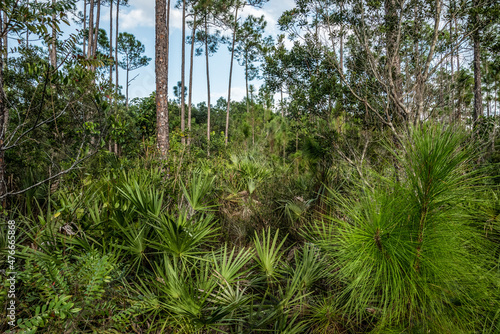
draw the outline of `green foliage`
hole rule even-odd
[[[189,219],[186,214],[181,212],[177,218],[172,217],[164,214],[156,217],[153,226],[157,236],[156,240],[152,242],[153,247],[160,251],[170,254],[176,258],[183,259],[195,258],[202,253],[199,247],[208,242],[212,238],[215,231],[213,214],[200,215]]]
[[[279,231],[276,231],[275,236],[271,242],[271,231],[262,231],[262,241],[259,237],[257,233],[255,233],[255,240],[256,260],[261,270],[264,274],[267,279],[270,280],[278,278],[280,273],[279,270],[281,257],[282,253],[280,251],[286,239],[286,237],[278,244],[277,242],[279,234]]]
[[[336,203],[341,204],[343,219],[326,216],[322,223],[317,223],[313,233],[315,242],[332,258],[339,269],[335,276],[343,285],[337,304],[354,320],[369,319],[377,330],[383,331],[394,326],[412,331],[426,330],[444,332],[469,332],[478,322],[492,297],[488,287],[497,284],[490,271],[494,263],[490,252],[491,244],[481,236],[481,228],[466,209],[466,203],[479,200],[477,187],[478,181],[471,169],[472,152],[465,145],[465,136],[451,128],[442,130],[439,126],[427,125],[411,130],[409,137],[403,140],[404,151],[394,151],[395,156],[403,171],[400,183],[379,177],[373,188],[360,186],[357,196],[347,200],[332,191],[329,196]]]
[[[190,209],[194,211],[206,211],[215,206],[205,204],[204,199],[206,202],[206,197],[213,189],[215,177],[204,174],[200,171],[193,171],[192,177],[187,187],[181,181],[181,185],[183,193],[190,206]]]
[[[25,287],[19,299],[25,308],[19,315],[18,326],[27,333],[33,333],[40,328],[46,328],[49,332],[53,332],[78,326],[80,321],[87,321],[100,316],[100,312],[109,307],[109,303],[111,282],[117,273],[115,260],[112,256],[106,255],[102,256],[95,251],[86,253],[73,259],[58,250],[49,255],[42,251],[26,249],[24,256],[26,260],[22,272],[17,276],[19,284]],[[103,319],[97,319],[99,323]]]
[[[18,319],[18,327],[22,330],[21,333],[35,333],[40,328],[46,327],[51,319],[54,318],[64,320],[69,316],[80,311],[78,308],[73,308],[74,303],[70,302],[66,302],[73,296],[56,296],[47,304],[43,304],[41,307],[37,306],[34,313],[30,319]]]

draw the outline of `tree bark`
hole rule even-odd
[[[474,74],[474,101],[473,118],[474,123],[475,125],[479,118],[483,113],[482,99],[481,80],[481,58],[480,51],[481,53],[480,37],[479,24],[480,20],[479,15],[476,10],[474,19],[476,27],[472,35],[473,39],[473,50],[474,56],[473,60]],[[477,9],[479,5],[479,0],[474,0],[474,7]]]
[[[182,13],[182,33],[181,64],[181,90],[180,88],[181,96],[181,142],[184,146],[186,144],[185,135],[185,45],[186,41],[185,30],[186,5],[185,0],[183,0]]]
[[[283,89],[284,88],[280,87],[280,95],[281,93],[280,100],[281,101],[280,105],[282,120],[284,129],[282,129],[283,133],[283,164],[285,164],[286,152],[286,127],[284,114],[283,101]]]
[[[85,32],[87,28],[87,0],[84,0],[84,4],[83,19],[83,50],[82,48],[83,57],[86,58],[86,43]]]
[[[116,29],[115,36],[115,78],[116,92],[118,93],[119,82],[118,61],[118,45],[119,25],[119,8],[120,0],[117,0],[116,16],[115,25]],[[115,99],[115,106],[117,111],[117,104]]]
[[[210,156],[210,116],[211,108],[210,87],[209,62],[208,36],[208,29],[207,18],[205,15],[205,39],[206,61],[206,66],[207,88],[207,155]]]
[[[237,5],[235,12],[234,30],[233,35],[231,54],[230,70],[229,81],[228,95],[227,108],[226,116],[225,137],[225,144],[227,147],[228,141],[229,119],[230,106],[231,88],[232,75],[233,67],[234,52],[236,36],[237,28],[237,20],[238,7]]]
[[[96,56],[97,54],[97,49],[99,32],[100,20],[101,0],[97,0],[97,10],[95,22],[96,22],[95,27],[94,33],[93,48],[93,56]]]
[[[155,36],[156,34],[155,49],[155,61],[156,83],[156,97],[157,119],[157,144],[161,158],[165,160],[168,158],[169,142],[169,133],[168,94],[168,69],[169,35],[169,22],[170,0],[156,0],[156,4],[155,9],[156,13]]]
[[[110,60],[113,59],[113,6],[114,0],[110,0],[110,18],[109,47],[109,56]],[[110,89],[111,89],[113,82],[113,62],[110,62],[109,71],[109,79]],[[113,101],[113,97],[112,90],[109,97],[109,102],[111,107]],[[109,151],[113,153],[113,149],[112,142],[110,139],[109,146]]]
[[[343,72],[343,47],[344,23],[343,13],[344,11],[344,3],[342,0],[340,4],[341,17],[340,36],[340,51],[339,49],[340,55],[340,71],[343,75],[344,70]]]
[[[118,47],[119,25],[119,10],[120,0],[117,0],[116,13],[115,25],[116,29],[115,34],[115,59],[114,57],[115,63],[115,98],[114,102],[115,112],[117,115],[118,111],[118,101],[119,79],[119,72],[118,67],[119,69],[118,60]],[[118,144],[116,141],[114,144],[114,151],[116,155],[119,155],[119,149]]]
[[[461,95],[459,91],[457,95],[458,102],[457,100],[456,114],[456,118],[460,123],[462,118],[461,111],[462,113],[461,104]],[[457,48],[457,67],[456,69],[457,75],[460,75],[460,54]],[[454,17],[455,27],[455,38],[458,38],[459,34],[457,18],[457,16]]]
[[[127,60],[126,77],[126,110],[128,110],[129,102],[129,70],[130,72],[129,65],[129,61],[127,56]]]
[[[112,59],[113,57],[113,9],[113,4],[114,0],[110,0],[110,27],[109,40],[109,58]],[[111,85],[113,81],[112,79],[113,69],[113,65],[114,64],[110,63],[110,69],[109,67],[110,74],[109,79]],[[111,98],[110,96],[110,100],[111,102]]]
[[[56,40],[57,36],[56,31],[55,24],[53,21],[52,26],[52,38],[50,50],[50,61],[51,65],[55,68],[57,67],[57,63],[56,44]],[[52,16],[52,20],[55,21],[56,17],[55,11]],[[55,0],[52,0],[52,6],[56,5],[55,4]]]
[[[8,56],[8,42],[7,23],[7,15],[4,11],[3,14],[3,34],[5,35],[3,35],[4,59],[3,67],[5,68],[7,64]],[[0,20],[2,19],[1,17]]]
[[[253,86],[251,87],[252,89],[250,93],[251,95],[251,102],[252,112],[251,110],[252,116],[252,147],[256,146],[255,145],[255,111],[253,98],[253,94],[254,90],[253,91]]]
[[[451,63],[450,61],[451,78],[449,87],[450,95],[450,99],[449,97],[450,103],[450,123],[453,123],[455,121],[454,116],[455,116],[454,93],[454,54],[453,31],[453,24],[455,12],[455,7],[454,2],[452,2],[451,7],[451,11],[452,11],[451,15],[450,24],[450,55]]]
[[[92,58],[93,54],[93,38],[94,18],[93,14],[94,12],[94,0],[90,0],[89,11],[89,24],[88,41],[87,58]]]
[[[193,22],[191,42],[190,66],[189,82],[188,97],[188,132],[189,130],[188,139],[188,145],[190,144],[191,140],[191,128],[192,106],[192,91],[193,81],[194,53],[195,35],[197,26],[196,19],[196,13],[195,11],[193,18]]]
[[[4,141],[6,137],[6,133],[8,120],[8,112],[5,101],[4,80],[3,76],[4,72],[4,58],[0,56],[0,196],[4,196],[7,192],[6,176],[5,156],[4,145]],[[3,35],[0,39],[0,51],[3,51]],[[5,209],[6,206],[6,202],[4,198],[2,201],[2,205]],[[3,20],[1,15],[0,18],[0,26],[3,26]],[[6,34],[6,30],[2,33]]]

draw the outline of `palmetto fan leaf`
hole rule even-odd
[[[286,239],[286,236],[279,244],[278,242],[279,230],[277,230],[273,239],[271,241],[271,232],[269,228],[268,231],[262,230],[262,240],[259,236],[256,231],[254,240],[256,252],[256,261],[260,269],[268,280],[277,278],[279,274],[279,268],[282,254],[281,249]]]
[[[153,216],[154,222],[152,225],[154,228],[156,237],[151,242],[152,247],[160,251],[166,252],[177,258],[196,258],[203,253],[200,249],[201,246],[212,238],[216,229],[214,226],[214,218],[212,214],[202,215],[188,220],[185,213],[182,213],[176,218],[166,214],[162,214],[157,217]]]
[[[141,186],[137,180],[133,179],[126,183],[125,183],[120,187],[118,189],[122,196],[133,204],[138,212],[146,216],[151,214],[155,216],[160,215],[163,203],[163,194],[157,190],[151,187]]]
[[[194,171],[191,181],[186,186],[181,180],[181,185],[183,193],[190,206],[192,210],[197,211],[207,211],[216,206],[212,205],[208,205],[204,200],[205,198],[213,188],[215,177],[204,174],[200,171]]]
[[[226,243],[223,248],[218,252],[212,254],[213,261],[212,261],[214,269],[217,274],[221,279],[229,284],[232,284],[240,279],[244,275],[250,270],[242,270],[246,264],[250,261],[253,255],[253,250],[249,249],[241,249],[237,254],[235,248],[229,251]]]
[[[215,329],[234,320],[227,317],[247,299],[242,295],[235,300],[225,303],[224,297],[218,289],[219,285],[213,273],[210,262],[205,259],[198,259],[189,263],[175,259],[171,259],[168,255],[164,255],[162,261],[157,264],[155,270],[156,279],[152,283],[157,291],[160,305],[169,315],[167,319],[171,327],[178,328],[180,332],[192,333],[207,329]]]

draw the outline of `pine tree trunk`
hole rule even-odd
[[[460,93],[459,91],[457,95],[458,102],[457,100],[456,114],[457,112],[456,118],[460,123],[462,118],[461,113],[461,102]],[[455,41],[458,45],[457,39],[459,36],[458,24],[457,20],[457,16],[454,17],[455,27]],[[460,55],[458,50],[457,48],[456,57],[457,63],[457,67],[456,69],[457,75],[460,75]]]
[[[230,104],[232,76],[233,66],[234,52],[236,36],[237,28],[237,19],[238,7],[236,7],[235,14],[234,28],[232,44],[231,57],[230,69],[229,80],[228,96],[227,107],[226,117],[225,134],[225,145],[227,146],[228,142],[229,120]]]
[[[166,4],[166,0],[156,0],[156,16],[155,33],[156,37],[155,46],[155,61],[156,83],[156,97],[157,119],[157,144],[161,158],[166,160],[168,158],[169,144],[169,133],[168,94],[168,69],[169,35],[169,22],[170,0]]]
[[[56,31],[55,24],[53,21],[52,28],[52,38],[50,50],[50,61],[51,65],[55,68],[57,67],[57,63],[56,44],[56,40],[57,36]],[[55,21],[56,17],[55,11],[52,16],[52,20]],[[55,0],[52,0],[52,6],[56,5],[55,4]]]
[[[95,22],[94,38],[93,43],[93,56],[96,56],[97,54],[97,49],[99,32],[100,20],[101,0],[97,0],[97,10]]]
[[[112,59],[113,57],[113,9],[113,4],[114,0],[110,0],[110,27],[109,40],[109,58]],[[113,69],[113,65],[111,62],[109,70],[110,71],[109,76],[109,81],[111,85],[113,81],[112,79]],[[110,97],[110,102],[111,100],[111,95]]]
[[[455,8],[454,7],[454,2],[453,2],[451,7],[452,13],[450,21],[450,55],[451,63],[450,61],[451,69],[451,77],[448,90],[449,90],[450,94],[449,102],[450,108],[450,123],[454,122],[455,111],[454,98],[454,84],[453,86],[454,80],[454,54],[453,31],[453,21],[455,13],[454,12]]]
[[[4,55],[4,60],[3,67],[5,68],[7,64],[8,56],[8,43],[7,24],[7,19],[8,21],[7,15],[4,11],[3,13],[3,29],[4,33],[3,37]],[[2,19],[0,16],[0,20]]]
[[[283,101],[283,91],[282,86],[280,90],[281,96],[280,102],[281,101],[280,105],[282,120],[284,129],[282,130],[283,132],[283,164],[285,164],[286,152],[286,127],[284,114]]]
[[[86,58],[86,43],[85,32],[87,28],[87,0],[84,0],[84,4],[83,19],[83,50],[82,48],[83,57]]]
[[[193,75],[193,71],[194,63],[193,65],[194,57],[194,53],[195,35],[197,26],[196,19],[196,12],[193,17],[193,24],[191,42],[190,66],[189,82],[188,97],[188,129],[189,133],[188,138],[188,146],[191,142],[191,127],[192,107],[192,97]]]
[[[92,58],[93,56],[93,49],[92,51],[93,45],[93,39],[94,19],[94,15],[93,17],[94,9],[94,0],[90,0],[89,11],[89,24],[88,41],[87,58]]]
[[[252,116],[252,147],[256,146],[255,145],[255,111],[253,97],[253,91],[252,89],[251,96],[251,104],[252,112],[251,110]]]
[[[128,112],[129,100],[129,67],[128,58],[127,60],[126,78],[126,109]]]
[[[6,136],[7,127],[8,121],[8,116],[9,116],[5,101],[4,80],[3,76],[4,74],[4,58],[0,56],[0,198],[2,198],[2,205],[5,209],[6,205],[5,197],[7,193],[6,173],[5,158],[4,143]],[[3,51],[4,46],[3,43],[3,38],[0,38],[0,51]],[[0,15],[0,26],[4,25],[3,24],[3,20]]]
[[[182,56],[181,63],[181,120],[181,142],[184,146],[186,142],[185,137],[185,45],[186,41],[185,30],[186,5],[185,0],[183,0],[182,13],[182,39],[181,58]]]
[[[494,116],[497,116],[497,102],[499,98],[498,91],[498,81],[496,81],[495,84],[495,93],[494,108],[495,112],[494,110]]]
[[[115,25],[116,29],[115,36],[115,78],[116,92],[118,93],[119,82],[118,61],[118,45],[119,25],[119,10],[120,0],[117,0],[116,16]],[[117,106],[117,101],[115,99],[115,106],[117,112],[118,104]]]
[[[482,101],[481,78],[481,58],[480,51],[481,53],[480,38],[480,34],[478,26],[480,21],[478,12],[476,13],[474,18],[476,26],[473,35],[473,50],[474,56],[473,60],[474,74],[474,101],[473,120],[475,125],[479,118],[483,113]],[[477,8],[479,4],[478,0],[474,0],[474,6]]]
[[[208,35],[208,30],[207,17],[205,17],[205,39],[206,61],[206,66],[207,88],[207,155],[210,156],[210,123],[211,109],[210,86],[209,63]]]
[[[340,35],[340,71],[343,75],[343,46],[344,24],[344,20],[342,16],[341,20]],[[341,1],[340,6],[341,15],[343,15],[344,9],[344,3],[345,2]]]

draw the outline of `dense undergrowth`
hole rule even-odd
[[[330,152],[320,152],[322,145],[312,142],[291,160],[266,155],[259,149],[222,151],[208,159],[180,149],[172,154],[167,167],[154,157],[133,161],[103,151],[83,169],[68,176],[59,183],[40,188],[18,199],[10,217],[17,223],[18,321],[15,333],[316,333],[498,333],[500,329],[500,217],[499,192],[491,172],[497,166],[487,164],[472,146],[466,133],[427,124],[411,131],[394,148],[390,139],[377,148],[372,161],[354,166]],[[1,301],[6,302],[6,277],[2,274]],[[6,225],[2,225],[1,248],[6,253]],[[12,329],[5,323],[0,325],[0,331]]]

